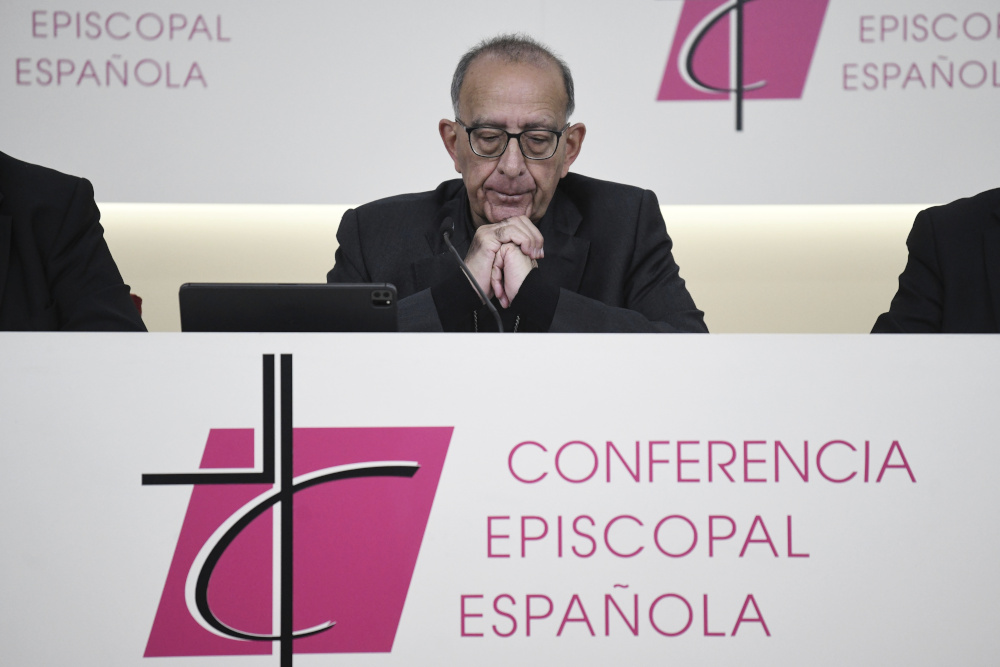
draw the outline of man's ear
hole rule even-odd
[[[455,122],[444,119],[439,120],[439,132],[446,150],[452,158],[456,172],[462,173],[458,162],[458,154],[457,147],[458,135]]]
[[[570,126],[563,135],[565,144],[566,157],[564,161],[562,170],[561,177],[565,177],[568,172],[570,167],[579,155],[586,133],[586,126],[582,123],[577,123]]]

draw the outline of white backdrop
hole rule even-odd
[[[260,443],[262,354],[291,353],[294,359],[294,427],[455,427],[391,654],[295,656],[296,665],[662,665],[666,656],[678,664],[795,666],[993,664],[1000,649],[997,554],[1000,548],[997,432],[998,338],[989,336],[524,336],[504,343],[512,363],[466,392],[442,368],[494,348],[472,335],[362,335],[0,334],[0,501],[5,510],[0,558],[0,662],[6,665],[152,665],[142,658],[191,493],[189,487],[142,487],[142,473],[195,471],[211,428],[255,429]],[[660,553],[652,540],[656,521],[671,514],[690,517],[701,538],[689,555],[672,559]],[[680,594],[693,606],[691,629],[672,639],[653,631],[647,611],[657,595]],[[593,516],[596,551],[592,558],[572,555],[590,545],[565,528],[564,556],[558,557],[556,520]],[[732,483],[705,459],[708,440],[726,440],[738,448]],[[638,637],[612,612],[610,633],[604,633],[604,595],[613,595],[631,619],[631,596],[640,596]],[[277,665],[276,658],[157,658],[156,665]],[[809,480],[803,482],[785,460],[777,480],[772,446],[781,440],[801,468],[803,440],[810,442]],[[709,548],[705,527],[710,515],[732,516],[737,536]],[[546,595],[555,603],[551,617],[535,620],[527,637],[524,612],[527,595]],[[529,542],[520,557],[521,516],[544,517],[549,523],[548,539]],[[768,629],[748,621],[733,635],[741,606],[752,593]],[[504,638],[512,622],[491,609],[495,597],[511,595],[519,630]],[[560,622],[574,593],[579,596],[592,624]],[[635,557],[615,557],[604,545],[604,524],[624,514],[645,522],[619,521],[607,539],[621,554],[645,546]],[[674,598],[658,610],[682,615],[656,619],[662,628],[678,631],[685,619]],[[514,453],[514,470],[526,478],[548,473],[539,483],[521,484],[507,469],[512,450],[525,441],[537,442]],[[582,441],[597,450],[593,460],[579,443],[569,448],[558,470],[553,463],[563,444]],[[691,534],[682,527],[667,537],[676,554]],[[765,521],[773,553],[759,528],[745,545],[755,515]],[[580,480],[596,459],[600,464],[593,479],[571,484],[557,473]],[[659,462],[650,474],[649,441],[668,441],[654,451]],[[493,524],[493,545],[487,539],[488,516],[512,517]],[[881,481],[876,481],[893,443],[899,444]],[[461,598],[469,595],[465,631],[462,637]],[[340,532],[334,543],[365,549]],[[604,454],[612,440],[624,458]],[[632,462],[639,441],[642,465]],[[746,451],[743,441],[766,441]],[[634,482],[624,465],[638,469]]]
[[[401,192],[426,190],[455,174],[437,135],[437,120],[451,116],[448,88],[455,61],[473,42],[500,31],[525,30],[552,46],[573,67],[578,89],[577,119],[590,129],[577,172],[655,189],[664,204],[898,203],[945,201],[999,185],[1000,153],[995,148],[999,72],[1000,10],[994,0],[830,0],[801,100],[747,100],[744,132],[734,131],[732,102],[656,100],[683,4],[682,0],[546,0],[498,4],[479,0],[389,0],[374,2],[177,0],[136,3],[72,0],[54,5],[36,0],[3,0],[0,13],[0,151],[93,179],[100,201],[353,204]],[[952,71],[950,86],[932,70]],[[939,19],[937,32],[915,30]],[[782,42],[777,38],[773,51],[780,59]]]

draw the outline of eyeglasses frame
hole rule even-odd
[[[525,130],[519,133],[511,133],[502,128],[487,125],[473,126],[468,126],[462,121],[456,117],[455,121],[467,132],[470,148],[476,156],[486,159],[499,159],[504,155],[509,145],[510,139],[515,139],[519,150],[524,158],[528,160],[540,161],[553,158],[558,149],[561,137],[571,125],[567,122],[562,129],[558,131],[541,128],[536,128]],[[525,152],[523,147],[520,143],[520,137],[527,133],[539,131],[548,132],[556,135],[556,144],[551,155],[541,158],[528,156]],[[472,144],[472,132],[479,129],[490,129],[504,132],[507,138],[502,150],[496,155],[492,156],[488,156],[482,155],[476,151]]]

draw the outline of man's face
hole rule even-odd
[[[545,160],[529,160],[524,158],[516,141],[512,139],[500,158],[483,158],[472,152],[466,130],[456,122],[443,120],[438,124],[442,138],[467,189],[474,224],[495,223],[523,214],[536,223],[544,215],[560,179],[565,176],[578,154],[585,132],[583,124],[573,125],[562,135],[555,155]],[[475,60],[467,71],[459,97],[460,118],[468,127],[489,126],[515,133],[530,129],[561,130],[565,124],[566,95],[560,71],[554,64],[508,63],[486,56]]]

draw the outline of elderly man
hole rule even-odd
[[[703,315],[695,306],[678,271],[654,193],[569,173],[587,135],[584,124],[567,122],[574,109],[573,80],[566,64],[531,38],[505,35],[482,42],[463,56],[455,72],[451,90],[455,120],[440,120],[439,133],[461,179],[445,182],[432,192],[404,195],[377,201],[346,212],[339,229],[335,267],[328,273],[329,282],[389,282],[398,287],[401,331],[497,331],[496,323],[446,247],[442,232],[453,229],[454,242],[483,292],[499,306],[505,332],[706,332]]]

